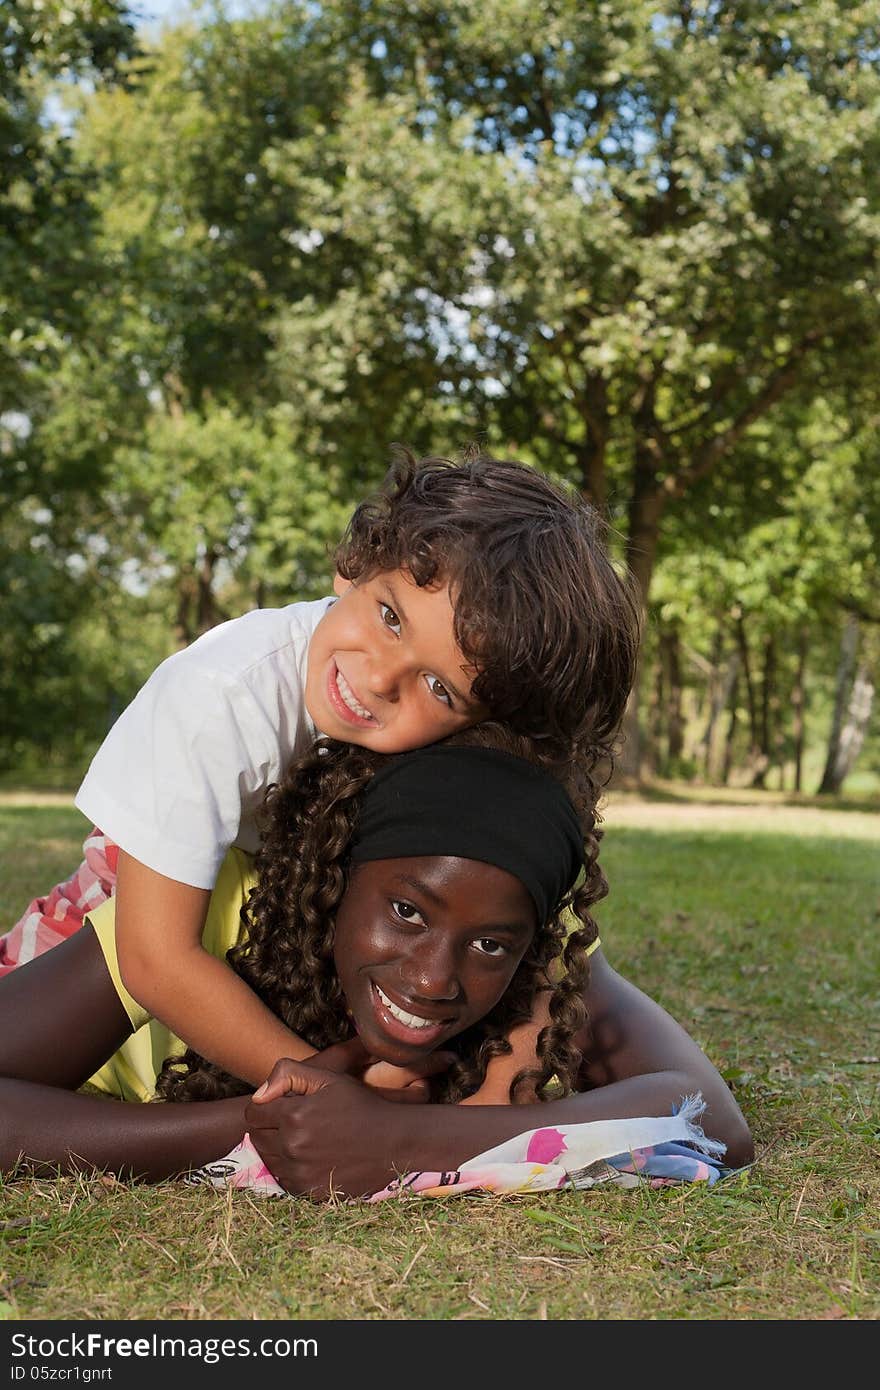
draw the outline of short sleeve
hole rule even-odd
[[[120,717],[97,752],[74,803],[122,849],[159,874],[196,887],[212,888],[226,849],[236,840],[244,812],[261,797],[267,784],[281,772],[278,737],[247,687],[229,682],[221,676],[173,658],[163,663]]]
[[[275,610],[257,610],[214,628],[188,648],[163,661],[112,728],[94,758],[74,801],[78,808],[128,854],[163,876],[200,888],[212,888],[226,849],[234,845],[253,854],[259,842],[256,818],[269,784],[278,780],[291,759],[302,754],[316,735],[303,701],[310,636],[332,600],[326,599]]]

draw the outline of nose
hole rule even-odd
[[[456,967],[454,952],[447,941],[442,940],[428,941],[414,942],[412,949],[401,964],[401,978],[407,993],[415,1001],[451,1002],[457,999],[462,991]]]
[[[395,701],[399,698],[401,687],[408,671],[408,661],[405,653],[386,651],[375,657],[365,673],[365,682],[369,693],[390,701]]]

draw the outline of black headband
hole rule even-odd
[[[364,790],[350,855],[353,862],[424,856],[454,856],[490,863],[511,873],[524,884],[536,904],[540,924],[546,922],[565,893],[572,887],[584,862],[583,836],[574,807],[560,784],[549,774],[524,759],[495,750],[455,745],[435,746],[407,753],[381,769]]]

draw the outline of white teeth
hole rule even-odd
[[[343,701],[349,709],[363,719],[372,719],[371,712],[365,708],[356,700],[350,687],[341,672],[337,670],[336,679],[337,688]]]
[[[405,1026],[415,1029],[422,1029],[437,1025],[438,1021],[427,1019],[408,1013],[394,1004],[376,984],[377,992],[383,1005],[391,1015]]]

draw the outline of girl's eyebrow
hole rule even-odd
[[[415,878],[403,874],[395,875],[394,881],[407,886],[411,888],[428,899],[437,906],[445,906],[445,899],[423,882]]]
[[[390,580],[385,580],[385,590],[395,611],[404,623],[409,627],[409,621],[405,611]],[[467,708],[472,707],[474,703],[470,697],[464,695],[458,687],[444,675],[437,675],[454,698]]]
[[[394,876],[394,882],[408,887],[427,898],[434,904],[442,907],[446,905],[446,901],[443,896],[417,878],[402,873]],[[514,921],[505,923],[495,923],[476,927],[475,930],[484,933],[532,934],[533,926],[522,921]]]

